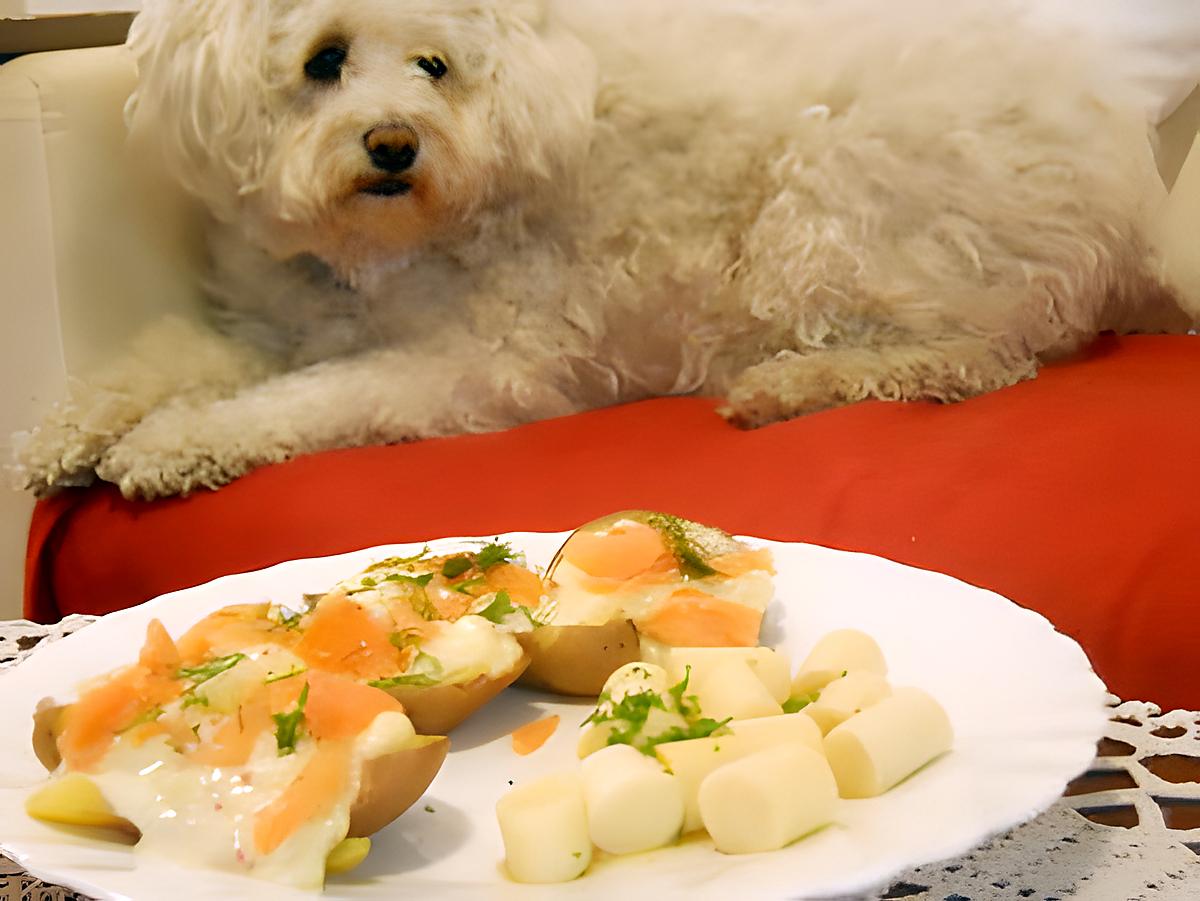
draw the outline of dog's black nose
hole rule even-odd
[[[389,173],[398,173],[408,170],[414,163],[418,153],[419,143],[416,135],[409,127],[389,125],[373,128],[363,136],[364,145],[374,167]]]

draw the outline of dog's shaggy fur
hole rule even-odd
[[[1010,13],[947,13],[946,4],[711,0],[148,0],[131,35],[142,78],[129,112],[133,133],[152,136],[175,174],[211,211],[211,333],[167,322],[48,421],[23,451],[29,483],[40,490],[101,475],[132,495],[155,496],[222,484],[259,465],[322,449],[483,430],[653,395],[702,391],[725,395],[730,419],[748,427],[865,398],[957,400],[1033,376],[1040,360],[1070,352],[1100,330],[1184,328],[1186,321],[1156,276],[1145,238],[1148,214],[1161,195],[1139,98],[1105,79],[1083,48],[1022,32]],[[382,172],[363,141],[377,127],[404,136],[412,167]],[[330,48],[346,55],[339,72],[315,80],[305,64]]]

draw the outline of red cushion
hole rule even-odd
[[[1200,340],[1184,337],[1105,338],[1079,359],[1048,368],[1037,380],[956,405],[866,403],[748,432],[733,429],[713,413],[714,401],[692,398],[661,399],[530,425],[507,432],[319,454],[263,469],[215,493],[149,503],[128,502],[109,486],[67,493],[39,505],[30,542],[26,603],[28,614],[44,622],[72,612],[103,613],[230,572],[254,569],[291,558],[334,553],[384,543],[515,530],[561,530],[619,508],[658,508],[719,525],[732,531],[868,551],[988,587],[1044,614],[1083,645],[1114,693],[1174,707],[1200,708],[1197,565],[1200,560],[1200,414]]]

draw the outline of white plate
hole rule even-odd
[[[942,701],[956,730],[955,750],[879,799],[841,802],[837,824],[776,853],[735,857],[721,855],[704,841],[599,863],[583,878],[567,885],[541,887],[507,884],[501,873],[502,846],[493,813],[495,801],[515,782],[575,764],[575,729],[590,707],[520,690],[509,690],[454,733],[452,754],[423,800],[377,837],[370,858],[359,871],[329,882],[328,898],[470,898],[531,899],[585,897],[793,898],[844,895],[869,890],[907,867],[959,854],[1052,805],[1070,779],[1089,765],[1106,719],[1106,692],[1081,649],[1041,617],[996,595],[944,576],[873,557],[806,545],[765,542],[778,566],[777,599],[766,620],[764,639],[785,649],[797,663],[817,637],[837,627],[858,627],[875,636],[888,658],[893,684],[922,686]],[[132,660],[152,616],[177,635],[203,615],[226,604],[289,600],[323,589],[374,560],[420,549],[407,545],[290,562],[183,590],[104,618],[81,632],[45,647],[0,679],[0,848],[37,876],[100,898],[173,899],[312,898],[307,894],[216,871],[187,870],[166,861],[57,831],[27,818],[22,801],[46,776],[29,747],[30,718],[39,697],[72,698],[77,682]],[[506,736],[514,727],[550,712],[562,714],[562,725],[547,745],[527,758],[516,757]],[[545,565],[566,535],[515,533],[504,537],[527,554],[531,564]],[[432,542],[435,553],[457,549],[462,541]]]

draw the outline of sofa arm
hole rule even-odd
[[[200,316],[198,271],[202,255],[201,218],[191,203],[126,143],[122,108],[137,79],[133,59],[122,46],[31,54],[0,66],[0,259],[5,285],[0,294],[0,383],[9,388],[0,399],[0,464],[12,458],[12,433],[32,428],[54,402],[66,396],[69,380],[110,358],[143,324],[168,312],[189,317]],[[16,615],[31,499],[0,486],[0,617]]]

